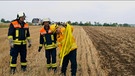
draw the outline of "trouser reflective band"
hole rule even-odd
[[[46,64],[47,69],[49,67],[51,67],[51,64]]]
[[[16,67],[16,64],[11,64],[10,62],[10,67]]]
[[[21,62],[22,67],[23,66],[26,66],[28,64],[25,62]]]
[[[12,55],[10,58],[10,67],[16,67],[16,64],[12,64]]]
[[[52,63],[51,67],[52,66],[53,67],[57,67],[57,64],[56,63]]]
[[[13,39],[13,36],[8,36],[8,39]]]

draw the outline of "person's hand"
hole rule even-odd
[[[14,48],[14,43],[10,43],[10,47],[13,48]]]
[[[31,46],[31,39],[28,39],[28,48],[32,47]]]
[[[42,48],[43,47],[39,47],[38,50],[38,52],[40,52]]]
[[[10,40],[9,38],[9,43],[11,48],[14,48],[14,45],[12,37]]]
[[[31,46],[30,42],[28,45],[28,48],[32,47]]]

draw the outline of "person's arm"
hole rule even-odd
[[[28,27],[26,35],[27,39],[30,39],[30,32]]]
[[[28,43],[28,47],[31,47],[31,41],[29,29],[28,27],[26,35],[29,45]]]
[[[40,37],[39,42],[40,43],[39,47],[38,52],[40,52],[44,43],[44,40],[42,35],[40,33]]]
[[[13,25],[12,22],[9,26],[8,33],[8,38],[10,46],[12,49],[14,47],[13,38],[15,32],[13,31],[15,30]]]
[[[13,38],[15,28],[14,30],[14,27],[12,23],[9,25],[8,34],[8,39]]]

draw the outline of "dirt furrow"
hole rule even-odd
[[[122,54],[122,51],[126,50],[124,49],[120,49],[122,48],[124,48],[118,45],[118,44],[123,42],[118,36],[116,39],[116,37],[112,35],[111,37],[107,35],[104,31],[105,31],[107,30],[103,30],[101,31],[96,29],[96,27],[84,27],[84,28],[93,42],[99,52],[101,60],[100,60],[102,64],[101,65],[102,68],[107,70],[108,71],[108,75],[134,75],[134,65],[132,65],[132,63],[127,60],[130,59],[126,57],[126,58],[123,55],[124,51]],[[127,53],[126,56],[127,56],[127,54],[129,55],[129,53]],[[121,47],[121,48],[117,48],[117,47]],[[126,52],[128,52],[128,51],[127,49]],[[131,56],[128,56],[129,57]]]

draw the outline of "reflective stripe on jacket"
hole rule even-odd
[[[43,28],[41,28],[40,33],[40,45],[43,44],[44,44],[46,50],[47,49],[52,49],[57,47],[56,44],[56,33],[53,32],[52,29],[48,28],[50,29],[47,31]]]
[[[26,39],[29,39],[30,37],[29,29],[28,24],[24,22],[21,24],[20,24],[18,20],[14,20],[16,21],[11,22],[8,33],[8,38],[10,38],[8,39],[13,38],[13,40],[14,44],[18,45],[22,45],[26,44]]]

